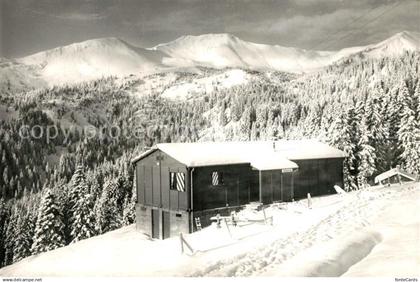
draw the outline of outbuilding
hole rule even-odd
[[[303,198],[309,193],[313,196],[335,193],[334,184],[343,187],[343,162],[345,154],[341,151],[318,141],[310,140],[281,140],[279,141],[179,143],[170,143],[158,144],[133,160],[135,167],[137,195],[136,216],[138,229],[154,238],[164,239],[182,233],[190,233],[196,230],[195,222],[198,218],[203,227],[210,224],[210,217],[217,214],[228,215],[231,211],[241,209],[244,205],[254,202],[266,204]]]

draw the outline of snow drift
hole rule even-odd
[[[346,272],[352,266],[360,261],[367,256],[376,245],[381,242],[382,238],[380,232],[363,230],[354,234],[350,238],[346,236],[327,243],[318,245],[308,250],[303,252],[273,271],[265,273],[266,276],[276,276],[277,273],[283,276],[296,276],[319,277],[335,277],[340,276]]]

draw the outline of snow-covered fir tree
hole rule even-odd
[[[136,174],[134,174],[134,179],[133,181],[131,197],[128,194],[124,201],[123,220],[123,225],[127,225],[131,224],[135,222],[136,214],[136,208],[137,196],[135,182],[136,184]]]
[[[72,243],[85,239],[92,237],[96,234],[95,227],[95,222],[94,205],[93,196],[88,193],[80,196],[79,200],[75,203],[74,209],[71,232],[71,237],[73,238]]]
[[[366,187],[368,177],[370,177],[376,171],[375,164],[375,157],[376,159],[375,149],[370,144],[371,133],[368,131],[368,127],[365,119],[362,119],[360,126],[361,126],[360,131],[361,135],[357,146],[361,149],[357,153],[357,157],[359,160],[359,172],[357,176],[358,184],[359,189]]]
[[[118,200],[116,196],[118,194],[117,192],[118,186],[115,180],[109,178],[104,181],[104,186],[101,197],[99,199],[95,208],[96,216],[96,225],[97,229],[100,234],[116,229],[120,227],[122,223],[122,212],[118,206],[117,202]]]
[[[416,119],[416,113],[417,109],[416,100],[414,94],[410,93],[407,87],[405,82],[403,82],[400,89],[401,91],[401,96],[403,103],[401,115],[400,127],[398,133],[398,138],[401,145],[402,150],[401,159],[405,170],[411,173],[420,173],[420,153],[419,149],[420,135],[420,121]]]
[[[83,197],[89,193],[89,188],[88,188],[85,174],[83,165],[78,165],[71,179],[69,187],[69,194],[68,203],[69,213],[68,213],[70,229],[70,240],[74,242],[84,238],[89,234],[91,234],[91,224],[93,224],[92,215],[86,210],[89,206],[94,205],[92,197],[85,198]],[[82,232],[80,235],[77,233]],[[93,212],[92,210],[89,212]],[[82,225],[86,224],[86,226]]]
[[[63,215],[62,215],[55,196],[52,191],[49,187],[44,187],[42,200],[38,211],[38,215],[36,223],[33,246],[31,250],[32,254],[36,254],[47,251],[56,249],[65,245]]]
[[[85,178],[84,168],[81,164],[77,165],[76,169],[71,179],[69,189],[69,200],[71,208],[72,209],[77,202],[80,196],[84,194],[87,190],[86,177]]]
[[[13,262],[16,262],[30,255],[31,255],[31,247],[33,243],[33,237],[32,239],[33,234],[32,225],[30,215],[26,214],[21,214],[17,221],[16,231],[15,246],[13,256]]]
[[[4,260],[6,265],[12,263],[13,261],[14,254],[15,248],[15,243],[17,224],[18,218],[17,207],[14,207],[8,221],[4,231],[5,245],[5,249]]]

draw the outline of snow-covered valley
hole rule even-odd
[[[15,264],[0,269],[0,276],[342,276],[419,276],[420,262],[417,254],[419,250],[418,233],[420,226],[420,219],[417,212],[419,203],[420,183],[410,183],[388,187],[373,187],[340,195],[335,195],[313,198],[311,208],[308,208],[307,199],[287,204],[275,204],[266,209],[267,217],[273,216],[273,225],[260,222],[238,227],[230,226],[231,237],[225,226],[218,228],[214,225],[192,234],[185,235],[186,239],[194,249],[194,254],[187,252],[182,255],[178,237],[165,240],[152,240],[134,229],[133,225],[126,227],[45,253],[29,257]],[[252,215],[262,217],[261,212]],[[251,212],[245,209],[242,214]]]

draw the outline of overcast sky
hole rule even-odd
[[[19,57],[50,48],[99,37],[119,37],[135,45],[146,47],[173,40],[185,34],[197,35],[207,33],[231,33],[245,40],[261,43],[276,44],[310,49],[331,50],[377,42],[403,30],[420,31],[420,0],[0,0],[0,57]]]

